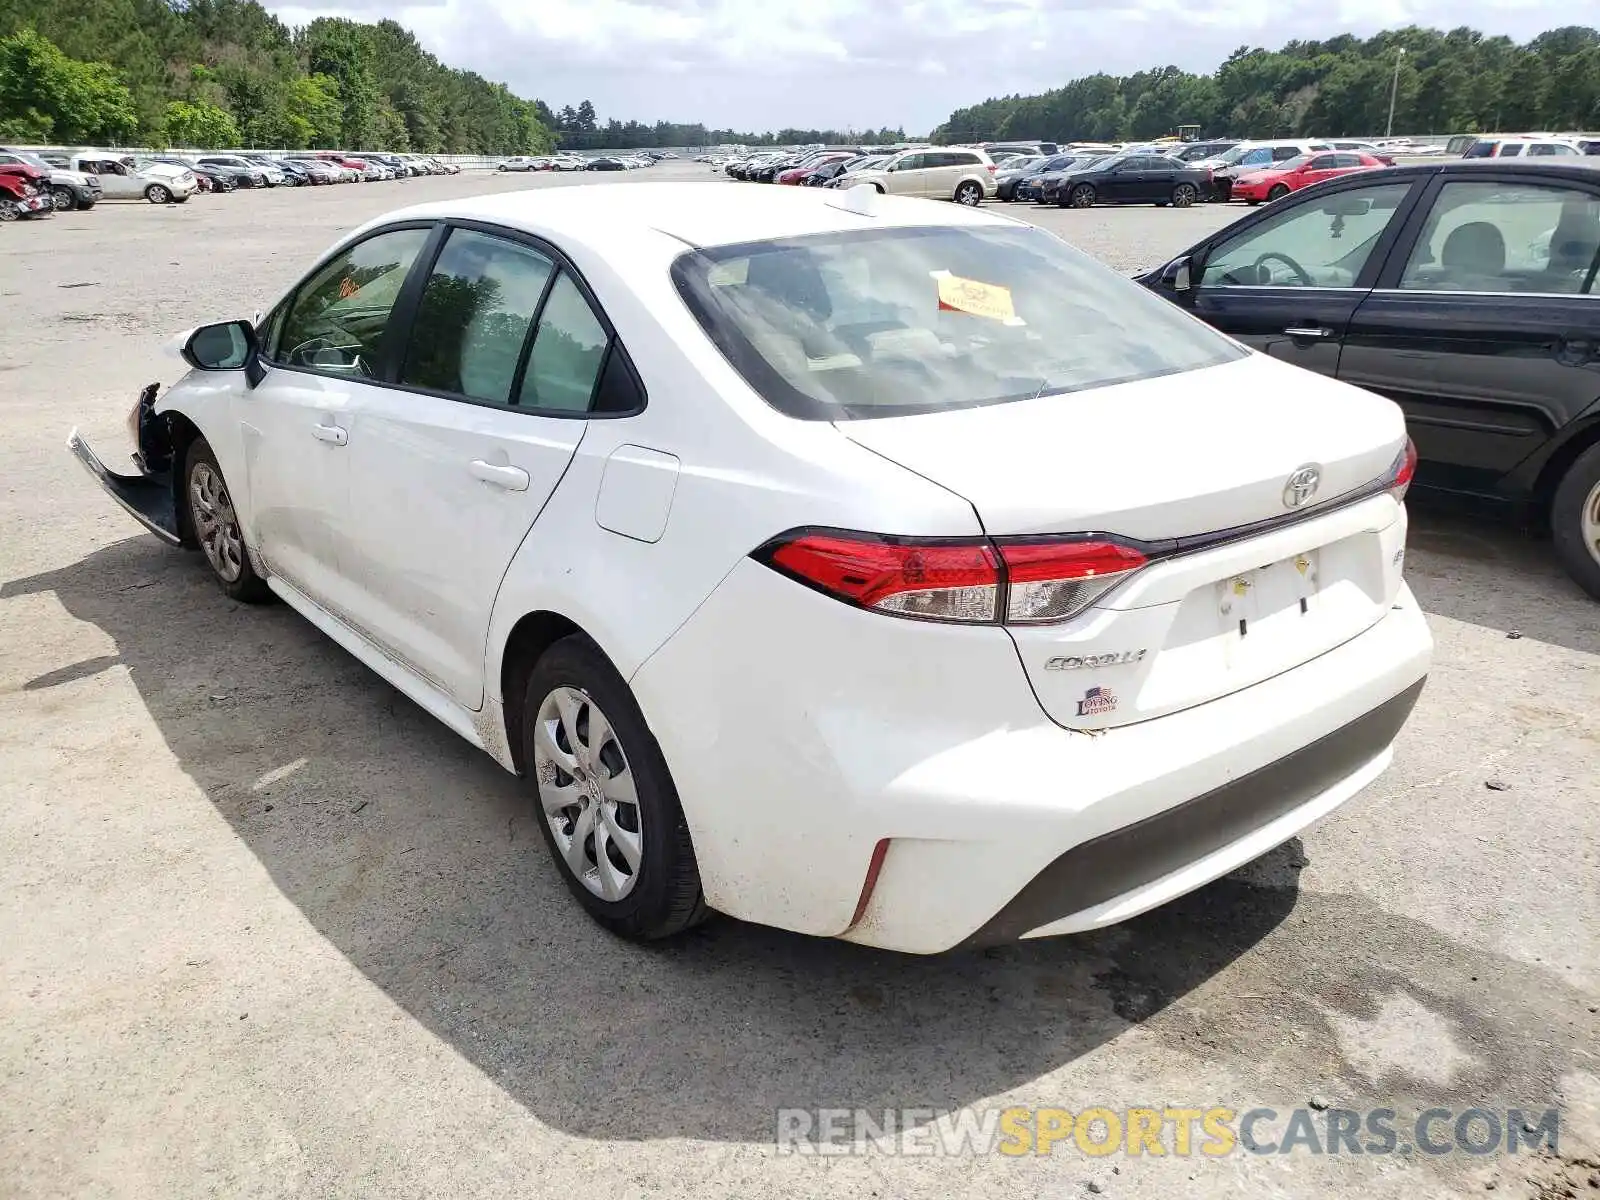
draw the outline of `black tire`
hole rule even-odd
[[[1261,202],[1256,199],[1247,199],[1245,202],[1247,206],[1252,207],[1258,206]]]
[[[970,207],[976,207],[983,201],[983,187],[977,183],[969,180],[961,183],[955,190],[953,198],[956,203]]]
[[[97,202],[92,200],[90,201],[79,201],[77,207],[79,211],[89,211],[94,207]]]
[[[1088,184],[1081,184],[1072,188],[1069,194],[1068,202],[1072,208],[1091,208],[1095,203],[1097,198],[1095,188]]]
[[[71,188],[59,185],[52,187],[52,203],[57,211],[71,211],[80,205],[76,194]]]
[[[543,834],[555,865],[572,894],[596,921],[619,937],[649,942],[675,935],[705,920],[709,911],[705,905],[690,833],[664,757],[624,679],[589,638],[576,633],[553,644],[534,664],[524,687],[521,738],[523,761],[533,795],[534,817]],[[632,887],[620,900],[608,901],[592,892],[567,864],[539,799],[535,752],[535,735],[541,706],[551,693],[562,686],[583,691],[606,716],[633,777],[643,852]]]
[[[185,458],[182,501],[183,542],[202,551],[213,576],[225,594],[236,601],[255,604],[270,601],[272,594],[265,581],[255,571],[244,545],[242,530],[238,530],[236,513],[232,516],[240,547],[240,569],[236,577],[230,579],[217,565],[216,561],[200,542],[200,533],[193,506],[197,470],[204,466],[222,482],[222,498],[231,513],[232,507],[225,479],[212,449],[203,437],[197,437],[190,445]]]
[[[1266,198],[1268,202],[1275,202],[1290,194],[1290,190],[1286,185],[1278,184],[1270,188],[1267,194]]]
[[[1600,478],[1600,443],[1584,451],[1568,469],[1557,488],[1550,509],[1552,536],[1559,559],[1571,577],[1595,599],[1600,600],[1600,544],[1592,544],[1582,530],[1586,513],[1591,523],[1591,537],[1600,542]]]
[[[1194,185],[1186,183],[1180,183],[1175,187],[1171,197],[1172,206],[1176,208],[1188,208],[1193,206],[1198,198],[1198,191]]]
[[[873,186],[879,195],[886,194],[885,189],[881,184],[875,183],[871,186]]]
[[[172,198],[172,193],[164,185],[152,184],[145,189],[145,196],[150,203],[159,205],[168,203]]]

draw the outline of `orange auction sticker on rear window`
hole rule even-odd
[[[1016,325],[1020,322],[1016,315],[1010,289],[954,275],[948,272],[934,273],[938,291],[938,306],[941,311],[958,311]]]

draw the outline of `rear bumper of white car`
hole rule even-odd
[[[742,563],[675,636],[636,673],[632,683],[672,770],[690,824],[709,904],[739,918],[911,952],[1089,929],[1126,919],[1193,889],[1268,851],[1348,799],[1380,774],[1428,671],[1432,645],[1424,617],[1407,589],[1379,623],[1352,640],[1280,676],[1186,711],[1094,734],[1067,731],[1044,716],[1004,630],[930,625],[852,609],[749,561]]]

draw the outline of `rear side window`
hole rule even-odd
[[[541,314],[518,403],[524,407],[571,413],[590,412],[609,339],[604,327],[571,277],[564,271],[556,278]]]
[[[379,349],[400,289],[431,232],[425,227],[382,232],[345,250],[301,285],[290,305],[279,338],[276,357],[287,366],[364,378],[377,378]]]
[[[1341,168],[1357,167],[1362,165],[1362,159],[1360,153],[1341,153],[1334,156],[1335,166]]]
[[[1038,229],[927,227],[839,233],[691,251],[674,262],[676,287],[708,335],[751,386],[778,410],[800,418],[834,420],[928,412],[1064,394],[1232,361],[1244,353],[1231,342],[1155,295]]]
[[[407,340],[406,354],[399,383],[460,395],[473,400],[497,404],[508,404],[527,333],[555,266],[550,259],[525,246],[468,229],[453,229],[433,267]]]
[[[1575,154],[1576,152],[1573,148],[1564,144],[1550,143],[1548,144],[1535,144],[1528,147],[1528,156],[1558,156]]]
[[[1301,152],[1299,148],[1291,146],[1274,147],[1271,153],[1273,161],[1286,161],[1300,156]]]
[[[1523,150],[1522,144],[1518,143],[1506,143],[1501,146],[1499,157],[1506,158],[1520,156]]]

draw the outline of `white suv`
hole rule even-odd
[[[901,152],[876,169],[857,172],[851,176],[851,184],[869,184],[880,192],[896,195],[951,200],[971,207],[995,195],[994,175],[997,168],[986,151],[980,149],[925,147]]]
[[[1552,157],[1576,157],[1583,154],[1575,144],[1564,139],[1548,137],[1481,138],[1468,148],[1462,157],[1469,158]]]

